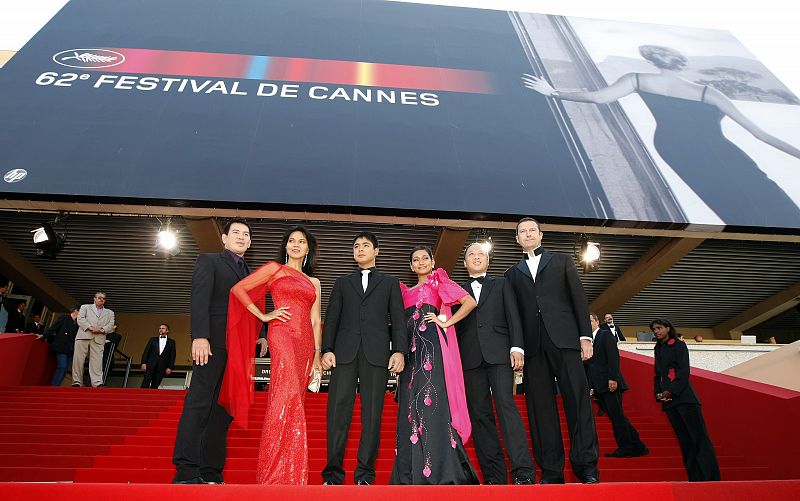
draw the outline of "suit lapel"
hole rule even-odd
[[[549,263],[552,257],[552,253],[546,250],[543,250],[538,266],[537,271],[537,278],[541,272]]]
[[[480,296],[480,299],[478,303],[478,308],[481,308],[485,303],[495,284],[495,278],[487,275],[486,276],[482,285]]]
[[[461,286],[464,290],[468,292],[469,295],[475,299],[475,295],[473,289],[471,285],[471,280],[467,282],[461,285]]]
[[[358,293],[361,298],[365,297],[365,293],[362,286],[361,279],[361,275],[360,270],[348,276],[349,282],[357,293]]]
[[[367,290],[363,294],[364,299],[371,294],[375,289],[379,283],[383,280],[384,276],[383,274],[376,270],[373,270],[370,274],[370,278],[369,278]]]
[[[518,269],[526,276],[532,281],[534,281],[533,276],[532,276],[529,268],[525,259],[522,260],[520,260],[516,265],[517,270]]]
[[[227,255],[224,250],[220,255],[220,257],[225,263],[240,280],[246,277],[239,272],[241,271],[237,265],[234,261],[232,257]]]

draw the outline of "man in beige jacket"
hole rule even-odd
[[[73,386],[83,386],[83,368],[88,353],[89,356],[89,372],[92,386],[97,387],[104,386],[103,381],[102,363],[106,334],[113,330],[115,320],[113,311],[104,307],[106,299],[105,292],[97,292],[94,296],[93,304],[84,304],[80,308],[77,320],[78,330],[75,342],[72,371]]]

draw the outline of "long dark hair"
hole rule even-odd
[[[278,262],[282,264],[288,262],[288,255],[286,248],[290,235],[295,232],[301,232],[306,238],[309,250],[305,263],[302,267],[302,271],[309,276],[313,276],[317,265],[318,251],[317,239],[310,232],[307,228],[301,225],[295,225],[286,230],[282,238],[278,253]]]
[[[655,325],[660,325],[668,329],[668,337],[673,339],[677,339],[677,333],[673,324],[669,320],[661,318],[657,318],[651,321],[649,325],[652,331]]]

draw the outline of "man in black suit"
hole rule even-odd
[[[19,299],[12,299],[7,302],[6,308],[8,312],[8,319],[5,328],[5,332],[12,333],[23,333],[25,329],[25,318],[24,311],[27,304],[25,300]]]
[[[467,246],[464,262],[471,280],[460,285],[476,299],[478,305],[456,327],[462,364],[467,402],[478,461],[486,484],[508,484],[508,472],[500,443],[492,405],[493,397],[515,484],[532,484],[535,479],[535,470],[528,446],[524,427],[513,397],[514,371],[523,369],[524,364],[523,335],[516,299],[512,289],[505,279],[488,275],[489,257],[479,242]]]
[[[590,312],[590,320],[593,331],[593,356],[588,362],[590,383],[594,390],[594,394],[603,410],[607,413],[611,421],[614,434],[618,447],[614,452],[604,454],[608,457],[620,458],[625,457],[636,457],[648,454],[649,450],[641,440],[637,431],[624,414],[622,404],[622,393],[629,388],[620,371],[620,357],[616,338],[607,325],[601,326],[596,314]]]
[[[357,457],[358,463],[353,477],[358,485],[368,485],[374,483],[375,473],[374,466],[379,447],[381,420],[389,371],[399,373],[403,370],[407,345],[406,320],[398,278],[377,271],[374,264],[379,253],[378,237],[369,232],[361,232],[353,239],[353,256],[359,267],[359,271],[336,279],[328,304],[323,332],[322,357],[323,370],[332,369],[327,406],[327,464],[321,473],[325,485],[334,485],[343,483],[345,472],[342,465],[353,411],[357,382],[361,399],[361,414],[362,428]],[[391,318],[391,326],[386,322]]]
[[[223,482],[222,471],[225,464],[227,431],[232,418],[218,401],[227,360],[226,333],[229,292],[232,286],[249,274],[250,270],[243,257],[251,243],[250,227],[244,219],[234,218],[225,225],[221,237],[224,247],[221,253],[200,254],[197,259],[192,280],[191,309],[191,326],[193,370],[191,385],[185,398],[183,411],[177,429],[173,460],[177,470],[172,483],[191,483],[198,484]],[[262,347],[262,353],[266,351],[266,340],[262,338],[258,340]]]
[[[620,328],[615,325],[613,315],[610,313],[606,313],[604,316],[604,322],[605,322],[604,326],[608,328],[612,333],[615,337],[617,341],[624,341],[626,340]]]
[[[141,368],[144,373],[144,377],[142,383],[141,388],[147,388],[158,389],[165,375],[170,375],[174,366],[176,356],[175,341],[168,337],[169,327],[166,323],[159,324],[159,336],[152,337],[148,342],[142,356],[141,363]]]
[[[44,333],[45,326],[41,322],[41,316],[37,314],[33,316],[33,320],[27,323],[24,332],[29,333],[40,335]]]
[[[523,218],[517,225],[516,240],[524,251],[526,257],[506,271],[505,276],[515,292],[523,326],[525,349],[526,400],[535,461],[543,471],[540,483],[564,483],[565,456],[557,404],[554,379],[557,378],[569,429],[570,445],[570,460],[574,474],[584,483],[597,483],[599,478],[597,463],[599,451],[586,374],[582,361],[592,357],[592,345],[587,298],[571,255],[549,252],[541,247],[543,233],[538,222],[532,218]]]

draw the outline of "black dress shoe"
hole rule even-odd
[[[565,482],[563,478],[559,479],[547,478],[542,478],[539,482],[539,484],[564,484]]]
[[[209,483],[205,481],[200,477],[194,477],[189,479],[183,480],[174,480],[173,479],[172,484],[205,484]]]
[[[358,480],[357,483],[357,485],[371,485],[370,483],[365,480]]]
[[[581,478],[581,482],[584,484],[595,484],[599,483],[599,482],[598,478],[592,475],[586,475]]]
[[[71,387],[80,387],[83,386],[79,383],[72,383]]]
[[[644,456],[648,455],[650,451],[649,450],[645,445],[644,448],[634,453],[631,457],[637,457]]]
[[[620,449],[616,449],[616,450],[610,453],[608,453],[604,454],[605,457],[612,458],[628,458],[633,457],[636,455],[634,453],[626,451]]]
[[[532,485],[534,482],[529,478],[523,476],[519,476],[514,478],[514,485]]]

